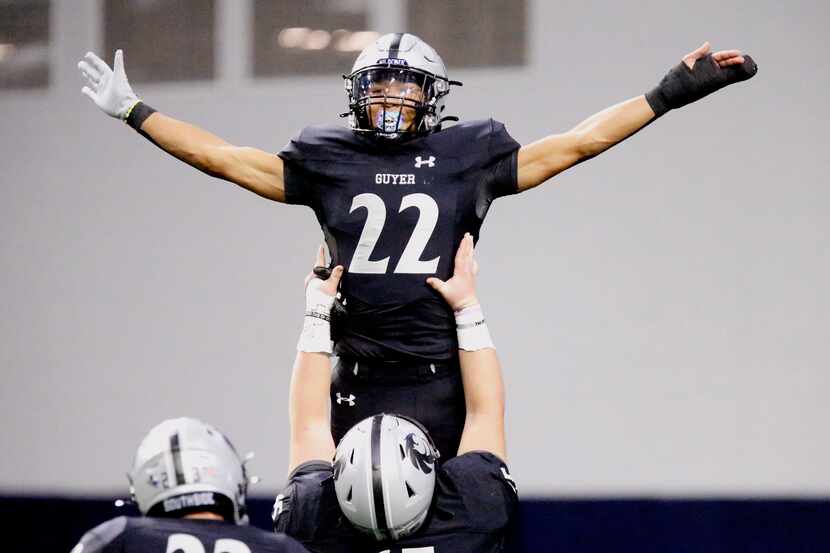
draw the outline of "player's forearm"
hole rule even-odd
[[[329,357],[326,353],[311,353],[299,351],[293,369],[289,393],[290,444],[289,451],[289,473],[301,463],[311,460],[330,460],[334,453],[334,442],[331,434],[328,409],[331,369]]]
[[[488,347],[474,351],[459,351],[459,358],[467,413],[458,454],[474,450],[483,450],[491,452],[506,460],[504,429],[505,395],[499,360],[495,348]]]
[[[653,119],[655,114],[643,95],[641,95],[609,107],[591,116],[580,123],[569,132],[579,135],[578,145],[580,158],[585,159],[596,156],[635,133]]]
[[[654,113],[643,95],[612,106],[591,116],[567,132],[550,136],[522,147],[519,152],[518,161],[518,190],[522,191],[535,187],[556,175],[583,161],[599,154],[638,131],[654,118]]]
[[[291,439],[289,450],[289,461],[288,470],[289,474],[303,463],[314,460],[329,461],[333,458],[335,447],[329,428],[329,421],[313,424],[305,424],[300,428],[292,429],[292,433],[296,430],[297,439]]]
[[[204,172],[214,176],[225,177],[221,148],[231,146],[229,143],[215,135],[191,124],[176,119],[156,111],[146,119],[141,126],[140,130],[147,135],[150,139],[167,153]]]

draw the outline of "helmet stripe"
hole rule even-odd
[[[375,517],[379,534],[385,539],[389,536],[383,493],[383,487],[381,471],[381,450],[380,446],[381,434],[381,430],[383,414],[373,416],[371,435],[372,482],[373,491]]]
[[[390,46],[388,54],[388,58],[397,59],[401,41],[405,33],[396,33],[394,37]]]
[[[175,474],[175,484],[178,486],[186,483],[182,465],[180,445],[178,432],[170,436],[170,449],[173,461]]]

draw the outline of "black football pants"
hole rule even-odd
[[[427,428],[440,453],[440,463],[456,456],[466,415],[463,387],[457,358],[451,361],[408,365],[390,364],[340,357],[334,367],[331,390],[332,419],[331,423],[334,440],[336,445],[352,426],[366,418],[379,413],[402,414],[415,419]]]

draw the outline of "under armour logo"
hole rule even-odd
[[[431,168],[434,167],[436,159],[434,156],[430,156],[427,160],[423,160],[421,156],[416,156],[415,161],[414,167],[419,168],[423,165],[426,165]]]
[[[276,497],[272,512],[272,520],[276,521],[277,517],[282,514],[284,509],[284,505],[283,501],[286,497],[282,494],[280,494]]]
[[[336,394],[336,402],[339,406],[343,402],[347,402],[350,406],[354,406],[356,397],[352,393],[347,397],[343,397],[338,391]]]
[[[514,492],[518,494],[517,484],[516,483],[506,468],[502,466],[501,469],[502,474],[505,479],[512,488]]]

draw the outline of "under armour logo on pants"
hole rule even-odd
[[[349,406],[354,406],[356,397],[352,393],[347,397],[343,397],[340,392],[336,392],[336,402],[338,405],[344,402],[348,402]]]

